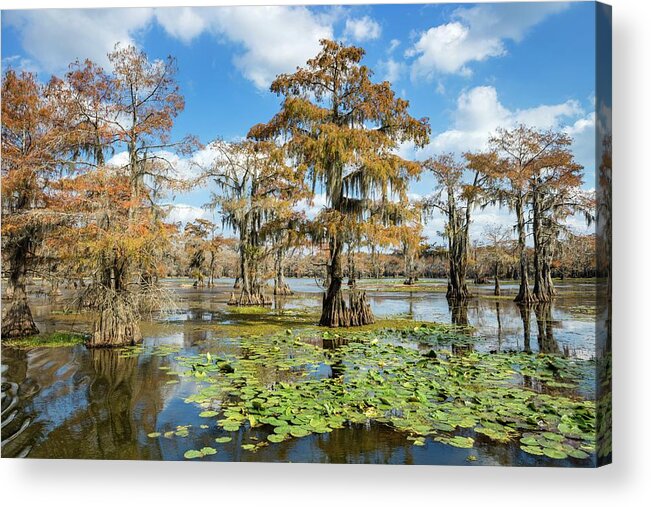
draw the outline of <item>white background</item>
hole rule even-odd
[[[584,505],[651,506],[651,454],[649,435],[651,429],[649,380],[650,332],[649,230],[651,193],[650,73],[651,47],[650,2],[641,0],[610,0],[613,6],[614,64],[613,69],[614,91],[614,334],[614,464],[598,470],[572,469],[531,469],[479,467],[308,465],[171,462],[127,462],[0,459],[0,499],[5,506],[112,505],[233,505],[322,505],[335,506],[383,504],[411,505],[552,506]],[[0,8],[179,5],[179,1],[62,1],[0,0]],[[192,1],[191,5],[220,5],[226,1]],[[248,0],[248,4],[266,3]]]

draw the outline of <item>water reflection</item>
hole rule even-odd
[[[534,306],[538,330],[538,346],[540,352],[548,354],[559,354],[560,352],[559,346],[557,342],[554,338],[554,322],[552,318],[551,305],[550,303],[539,303]]]
[[[509,289],[510,284],[503,284],[503,296],[496,298],[491,295],[489,289],[479,287],[475,291],[485,297],[475,297],[464,302],[450,304],[442,292],[434,291],[430,292],[416,291],[410,293],[372,292],[367,295],[374,312],[378,317],[397,315],[407,315],[417,320],[444,322],[473,327],[479,339],[476,345],[477,350],[484,352],[497,351],[512,351],[561,353],[582,359],[594,358],[595,338],[594,309],[595,305],[595,286],[591,283],[574,283],[565,281],[559,284],[559,298],[541,308],[536,305],[523,306],[513,303],[509,290],[516,290],[515,286]],[[542,337],[537,340],[536,332]]]
[[[451,322],[452,324],[465,327],[469,325],[468,314],[468,307],[469,305],[468,300],[456,301],[448,300],[449,310],[450,308]]]
[[[518,305],[520,316],[522,320],[523,336],[523,351],[527,353],[531,353],[531,340],[530,329],[531,305]]]

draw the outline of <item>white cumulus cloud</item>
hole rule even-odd
[[[103,66],[108,65],[107,53],[113,50],[116,44],[136,44],[137,33],[148,26],[153,16],[153,10],[148,8],[132,8],[128,9],[44,9],[3,12],[3,20],[18,30],[23,49],[44,71],[51,72],[65,70],[70,63],[77,59],[81,60],[89,58]]]
[[[233,58],[233,62],[240,72],[259,89],[266,89],[278,74],[294,71],[297,66],[302,65],[319,51],[319,39],[333,38],[332,18],[318,15],[304,6],[239,6],[235,7],[205,8],[156,9],[156,18],[169,35],[188,43],[205,31],[212,34],[222,41],[228,41],[240,47]]]
[[[259,89],[266,89],[278,73],[291,72],[319,52],[319,39],[333,39],[333,26],[336,16],[316,13],[304,6],[239,6],[235,7],[202,7],[107,9],[54,9],[3,12],[3,21],[17,30],[24,51],[41,69],[50,72],[62,72],[73,60],[89,58],[105,67],[108,63],[107,54],[119,43],[123,45],[138,45],[139,36],[155,22],[170,36],[188,44],[203,33],[212,34],[219,42],[230,42],[236,46],[233,63],[241,73]],[[360,36],[372,37],[377,31],[371,22],[365,33],[362,22],[355,31]]]
[[[363,42],[379,38],[381,34],[381,28],[378,23],[368,16],[363,16],[365,17],[354,19],[347,19],[345,25],[344,36],[351,39],[356,42]]]
[[[170,223],[174,223],[181,222],[182,226],[199,218],[206,219],[211,219],[212,217],[209,211],[193,205],[180,203],[178,204],[163,204],[162,206],[168,209],[168,214],[165,220]]]
[[[423,151],[420,157],[447,152],[461,153],[465,151],[482,149],[486,147],[489,138],[498,127],[512,128],[521,123],[541,129],[561,128],[576,139],[573,148],[577,158],[586,156],[585,145],[589,146],[594,134],[594,114],[590,112],[586,113],[577,101],[571,99],[558,104],[542,105],[520,109],[509,109],[500,102],[496,88],[489,86],[478,86],[463,92],[458,97],[456,107],[451,116],[451,128],[433,135],[430,143]],[[408,148],[402,147],[402,153],[408,153]],[[580,162],[585,164],[585,159]]]
[[[408,57],[414,59],[412,65],[412,78],[416,79],[424,77],[430,79],[439,74],[457,74],[468,76],[472,74],[472,69],[467,65],[473,62],[480,62],[489,58],[502,56],[508,53],[504,41],[509,40],[519,42],[531,28],[541,22],[547,17],[568,8],[566,3],[519,3],[483,4],[468,8],[460,7],[453,12],[452,21],[431,28],[421,33],[416,41],[404,54]]]

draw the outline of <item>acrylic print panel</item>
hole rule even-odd
[[[50,458],[592,467],[611,462],[611,275],[611,8],[600,3],[537,3],[242,7],[2,11],[2,457]]]

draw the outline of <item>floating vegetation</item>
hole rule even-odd
[[[315,331],[246,337],[241,340],[241,356],[204,354],[177,358],[183,370],[179,375],[205,384],[185,401],[202,407],[201,417],[216,417],[218,427],[227,432],[257,427],[267,433],[262,442],[241,444],[242,449],[254,452],[264,446],[369,422],[384,424],[405,435],[417,446],[425,445],[428,439],[463,449],[472,448],[479,439],[500,443],[517,442],[524,452],[556,459],[587,459],[595,450],[595,402],[577,397],[574,388],[587,376],[592,363],[548,355],[479,353],[468,348],[458,355],[440,347],[436,353],[425,353],[400,342],[413,340],[439,347],[467,338],[467,330],[443,325],[416,326],[409,329],[343,332]],[[332,348],[319,345],[333,339],[338,340]]]
[[[3,347],[8,347],[22,349],[29,349],[39,347],[46,347],[48,348],[73,346],[85,343],[90,338],[87,334],[72,332],[55,332],[48,334],[36,335],[18,339],[2,340]]]
[[[238,306],[234,305],[228,307],[228,313],[246,315],[267,314],[273,311],[271,308],[262,306]]]
[[[204,447],[199,450],[189,450],[184,453],[184,457],[187,459],[192,459],[201,458],[209,455],[213,455],[217,453],[217,450],[211,447]]]
[[[459,345],[473,345],[477,342],[477,337],[473,335],[474,329],[468,326],[460,326],[432,323],[423,323],[413,327],[393,329],[392,327],[383,332],[386,335],[397,335],[403,340],[425,344],[429,345],[433,347],[448,346],[452,344]]]

